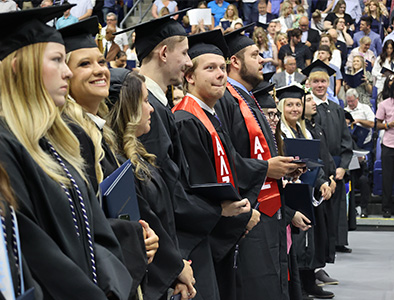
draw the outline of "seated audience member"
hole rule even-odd
[[[346,44],[347,47],[352,47],[352,46],[354,42],[352,38],[348,32],[345,24],[345,19],[341,17],[339,18],[338,18],[334,21],[333,28],[336,29],[337,33],[337,40],[342,42]]]
[[[281,26],[281,32],[283,33],[287,33],[287,32],[292,30],[293,28],[293,24],[295,20],[295,17],[292,6],[290,2],[285,1],[281,6],[280,11],[280,15],[279,19]]]
[[[238,11],[237,7],[233,4],[230,4],[227,8],[224,17],[219,22],[228,21],[230,22],[230,27],[229,27],[224,30],[224,34],[225,33],[231,32],[235,28],[235,24],[241,22],[239,23],[243,23],[242,19],[240,17],[239,19]],[[221,23],[218,24],[221,25]]]
[[[127,56],[125,52],[123,51],[119,51],[116,55],[113,61],[107,62],[108,67],[109,69],[114,68],[125,68],[127,64]]]
[[[114,61],[116,56],[121,50],[118,44],[114,41],[115,37],[116,36],[112,34],[116,32],[116,27],[112,25],[108,25],[106,31],[105,39],[103,39],[104,52],[104,56],[107,62]]]
[[[258,48],[261,55],[263,59],[263,74],[267,73],[276,72],[276,67],[279,63],[278,58],[278,52],[275,44],[270,44],[266,33],[262,27],[257,27],[253,33],[253,40]]]
[[[357,48],[360,44],[360,40],[364,37],[369,37],[371,41],[370,43],[370,47],[376,57],[381,54],[382,48],[382,40],[379,34],[376,33],[371,30],[371,24],[372,22],[371,17],[365,16],[363,16],[360,21],[360,31],[356,32],[353,37],[354,42],[353,46]]]
[[[372,106],[371,101],[373,84],[372,77],[371,73],[365,69],[365,62],[363,57],[358,55],[355,55],[352,61],[351,71],[350,74],[353,75],[359,72],[363,72],[364,74],[362,77],[362,82],[358,85],[356,89],[358,93],[358,98],[360,103],[365,104],[371,107]],[[346,91],[351,88],[347,85],[346,81],[344,84],[345,91]]]
[[[77,17],[79,21],[89,18],[92,14],[93,10],[92,1],[90,0],[69,0],[67,1],[71,4],[76,4],[76,6],[72,7],[71,10],[71,14],[76,17]]]
[[[208,3],[207,7],[211,9],[212,14],[214,18],[215,24],[214,22],[214,27],[218,26],[220,24],[220,20],[224,17],[226,10],[229,5],[229,3],[223,0],[212,0]]]
[[[332,56],[330,48],[326,45],[321,45],[318,50],[317,53],[318,53],[317,58],[321,60],[335,71],[335,75],[330,77],[330,83],[329,88],[336,94],[334,95],[338,95],[340,89],[342,84],[342,78],[343,80],[342,74],[339,68],[331,63],[330,64],[331,56]]]
[[[330,35],[324,33],[324,34],[321,35],[321,38],[319,47],[323,45],[328,46],[331,52],[331,56],[330,63],[340,69],[342,64],[341,52],[337,49],[333,39]],[[315,61],[318,57],[318,52],[314,52],[313,60],[314,59]]]
[[[310,50],[313,54],[316,51],[319,45],[320,41],[320,35],[318,31],[311,28],[309,28],[309,21],[307,17],[304,16],[300,18],[299,23],[299,29],[301,30],[302,34],[301,42],[305,44]]]
[[[213,30],[213,29],[215,26],[215,20],[213,16],[212,17],[211,24],[209,25],[205,25],[203,20],[198,21],[198,25],[192,25],[191,28],[191,33],[189,34],[194,34],[208,31]],[[198,4],[197,8],[203,8],[201,9],[207,8],[207,2],[205,1],[200,1]]]
[[[383,180],[382,183],[383,187],[382,202],[383,218],[390,218],[393,212],[392,209],[393,205],[392,194],[392,190],[394,178],[394,159],[393,161],[394,153],[394,123],[393,116],[394,98],[390,97],[382,101],[378,106],[376,114],[377,125],[377,129],[384,130],[384,133],[382,141],[382,151],[381,155],[382,165],[382,176]]]
[[[322,18],[322,15],[320,10],[317,10],[312,13],[311,24],[311,28],[317,30],[319,33],[320,36],[324,31],[324,22]]]
[[[4,0],[0,1],[0,13],[4,13],[14,11],[18,10],[17,9],[17,5],[15,1],[11,0]]]
[[[385,36],[385,29],[386,31],[389,25],[389,22],[387,10],[383,11],[382,10],[379,4],[380,1],[374,0],[370,0],[365,7],[365,11],[367,16],[371,17],[372,22],[371,23],[371,30],[376,33],[380,36],[380,37],[382,41]]]
[[[155,0],[152,5],[151,13],[154,19],[162,16],[164,15],[160,15],[161,12],[163,8],[166,8],[168,10],[168,14],[174,13],[174,12],[178,11],[178,9],[177,2],[172,0]],[[175,15],[173,18],[176,20],[178,19],[179,15]]]
[[[274,43],[276,38],[278,34],[278,31],[280,31],[280,24],[277,20],[271,20],[268,24],[268,26],[266,30],[268,34],[268,36],[267,34],[270,43]],[[283,33],[286,35],[286,40],[287,38],[287,33]],[[279,49],[278,50],[279,52]]]
[[[390,98],[394,98],[394,92],[392,84],[394,81],[394,75],[392,74],[390,75],[388,75],[385,79],[382,91],[379,93],[376,101],[375,108],[376,109],[379,104],[386,99]]]
[[[259,1],[258,4],[257,9],[258,7],[258,14],[255,14],[253,15],[258,17],[251,21],[256,23],[258,22],[264,24],[269,24],[271,20],[275,19],[276,18],[272,13],[268,12],[267,11],[267,1],[265,0],[257,0]]]
[[[275,40],[275,44],[277,47],[279,53],[280,48],[284,45],[288,44],[288,35],[284,33],[280,33],[276,36]]]
[[[162,7],[162,8],[159,12],[159,17],[162,17],[170,14],[170,12],[168,8],[166,7]]]
[[[173,106],[177,105],[183,98],[184,97],[184,93],[182,85],[178,85],[174,86],[172,94],[172,102]]]
[[[299,83],[303,82],[306,78],[306,76],[302,74],[297,71],[296,59],[292,56],[286,56],[284,59],[284,71],[274,74],[272,78],[271,77],[271,82],[274,83],[276,88],[280,88],[291,84],[295,82]]]
[[[347,15],[346,10],[347,6],[345,1],[343,0],[339,0],[336,4],[332,12],[328,13],[324,21],[324,28],[327,30],[333,27],[334,23],[336,19],[341,17],[345,19],[345,24],[347,29],[349,29],[353,31],[355,30],[354,25],[354,21],[352,17],[348,14]],[[334,1],[331,2],[334,3]]]
[[[343,71],[346,63],[347,58],[348,48],[345,43],[337,40],[338,33],[337,32],[335,29],[332,28],[327,31],[327,34],[330,36],[336,47],[340,52],[341,56],[341,71]]]
[[[71,8],[63,13],[63,16],[59,18],[56,22],[56,29],[59,29],[67,26],[78,22],[80,20],[69,13],[71,12]],[[64,0],[63,5],[68,3],[69,2],[65,1]]]
[[[372,75],[375,79],[375,85],[377,89],[377,94],[378,94],[382,91],[383,87],[386,77],[381,72],[383,67],[389,70],[390,70],[394,71],[393,65],[394,61],[394,42],[391,40],[389,40],[384,44],[382,52],[377,58],[373,67],[372,71]]]
[[[122,29],[117,26],[117,24],[118,18],[116,14],[112,12],[111,12],[106,15],[106,21],[107,25],[101,29],[101,35],[104,36],[106,35],[106,30],[108,26],[115,26],[117,32],[121,31]],[[129,47],[129,45],[128,38],[126,33],[122,33],[115,36],[115,42],[121,49],[121,50],[126,52]]]
[[[302,69],[310,65],[311,61],[312,55],[308,47],[302,43],[301,44],[301,39],[302,33],[300,29],[293,29],[288,33],[289,39],[289,44],[282,46],[279,52],[278,57],[282,62],[283,67],[283,60],[285,56],[290,55],[295,56],[297,64],[297,68]]]
[[[353,58],[356,56],[362,56],[364,59],[366,64],[367,63],[371,65],[368,67],[373,67],[375,63],[376,57],[372,50],[370,50],[371,43],[371,39],[366,36],[362,38],[361,37],[360,42],[359,41],[360,46],[353,49],[350,53],[347,60],[346,65],[348,68],[352,66]]]

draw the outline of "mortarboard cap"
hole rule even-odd
[[[66,49],[66,53],[79,49],[86,48],[96,48],[97,46],[94,36],[98,33],[98,18],[95,16],[79,22],[59,29],[59,31],[63,38]]]
[[[325,72],[330,76],[332,76],[336,71],[330,67],[322,61],[318,59],[318,60],[315,61],[307,67],[302,70],[302,73],[307,76],[314,72],[321,71]]]
[[[258,22],[257,21],[256,26],[261,27],[265,30],[267,30],[267,29],[269,25],[269,23],[264,23]]]
[[[188,37],[189,44],[189,48],[188,53],[191,59],[206,53],[211,53],[223,56],[227,59],[228,53],[228,48],[224,38],[221,29],[214,30],[205,32],[198,34],[192,35]]]
[[[114,35],[120,34],[131,30],[135,29],[136,36],[135,40],[135,44],[138,60],[141,62],[158,44],[167,38],[174,36],[187,36],[187,35],[182,25],[170,17],[182,13],[188,10],[190,8],[186,8],[165,16],[132,26],[124,30],[114,33]]]
[[[269,82],[275,73],[276,75],[276,72],[269,72],[267,73],[263,73],[263,78],[264,78],[263,80],[267,82]]]
[[[305,92],[303,88],[300,84],[296,83],[292,83],[294,84],[277,89],[276,90],[276,95],[279,101],[286,98],[295,98],[302,99],[303,95],[304,97]]]
[[[271,84],[267,82],[263,81],[261,82],[260,82],[256,88],[252,91],[259,104],[262,108],[277,108],[274,98],[268,93],[274,89],[275,84]]]
[[[229,55],[230,57],[247,47],[255,44],[253,40],[246,36],[241,33],[254,26],[254,23],[252,23],[248,25],[233,31],[225,35],[224,37],[228,46],[229,50]]]
[[[385,68],[387,67],[382,67],[381,71],[380,73],[384,75],[386,77],[391,76],[389,75],[394,75],[394,71],[391,69]]]
[[[59,32],[54,28],[47,26],[45,23],[56,17],[61,16],[63,12],[75,5],[66,4],[61,6],[54,6],[42,8],[37,8],[26,10],[9,12],[0,14],[0,26],[3,30],[0,40],[0,60],[2,60],[13,52],[21,48],[32,44],[50,42],[54,42],[63,44],[62,38]]]

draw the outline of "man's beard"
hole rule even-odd
[[[252,89],[254,89],[263,79],[256,74],[253,74],[248,71],[245,65],[245,63],[242,63],[240,71],[240,77],[246,82],[252,85]]]

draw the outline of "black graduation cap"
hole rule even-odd
[[[61,6],[54,6],[42,8],[36,8],[28,10],[16,11],[4,13],[0,14],[0,28],[2,28],[2,32],[0,38],[0,61],[13,52],[21,48],[32,44],[48,42],[54,42],[63,44],[62,37],[56,29],[48,26],[45,23],[56,17],[61,16],[63,12],[75,5],[66,4]]]
[[[276,90],[276,95],[279,101],[286,98],[297,98],[302,99],[305,93],[305,91],[301,85],[292,83],[294,84],[277,89]]]
[[[252,23],[248,25],[233,31],[225,35],[224,37],[228,46],[229,50],[229,55],[230,57],[237,53],[241,50],[251,45],[255,44],[253,40],[246,36],[241,33],[245,31],[246,30],[251,28],[255,25]]]
[[[135,29],[136,34],[135,45],[138,59],[140,62],[161,42],[167,38],[174,36],[187,36],[186,32],[182,25],[173,19],[171,17],[189,10],[189,8],[187,8],[156,19],[155,19],[142,23],[134,25],[124,30],[112,34],[117,35]]]
[[[263,73],[263,78],[264,78],[263,80],[267,82],[269,82],[271,78],[272,78],[275,73],[276,75],[276,72],[270,72],[266,73]]]
[[[389,77],[390,75],[394,75],[394,71],[385,67],[382,67],[381,72],[379,72],[385,76],[385,77]]]
[[[214,30],[205,32],[198,34],[192,35],[188,37],[189,44],[189,48],[188,53],[191,59],[206,53],[211,53],[223,56],[226,58],[228,57],[228,48],[224,38],[221,29]]]
[[[258,84],[258,85],[252,92],[255,97],[262,108],[276,108],[276,104],[274,98],[268,93],[274,89],[275,84],[271,84],[267,82],[263,81]]]
[[[94,36],[98,33],[98,20],[97,16],[95,16],[79,22],[59,29],[64,41],[66,49],[66,53],[79,49],[86,48],[96,48],[97,46]]]
[[[344,113],[345,115],[345,119],[347,119],[351,122],[349,123],[353,123],[354,122],[354,118],[353,117],[350,113],[351,112],[345,111]]]
[[[330,76],[332,76],[336,71],[330,67],[322,61],[318,59],[318,60],[315,61],[307,67],[302,70],[302,73],[307,76],[314,72],[321,71],[325,72]]]
[[[261,27],[265,30],[267,30],[267,29],[269,25],[269,23],[264,23],[258,22],[257,21],[256,26]]]

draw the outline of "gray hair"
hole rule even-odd
[[[106,18],[110,17],[114,17],[116,21],[118,19],[116,14],[112,12],[109,12],[106,16]]]
[[[359,98],[359,95],[356,89],[352,88],[351,88],[347,90],[345,96],[348,97],[354,96],[356,100],[357,99]]]
[[[286,55],[283,61],[285,65],[287,64],[289,59],[292,58],[296,60],[296,58],[294,56],[290,55]]]

